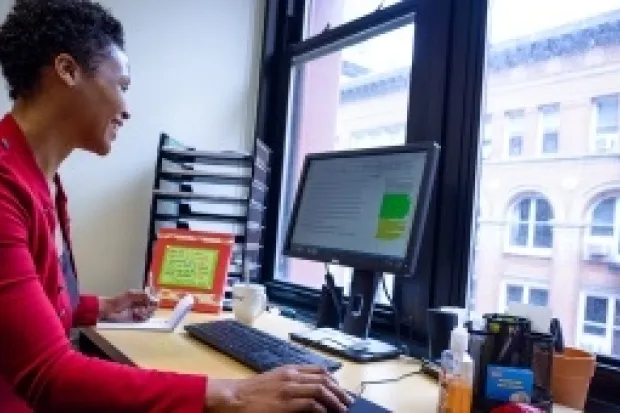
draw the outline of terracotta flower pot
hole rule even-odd
[[[584,409],[592,377],[593,377],[596,365],[596,360],[594,355],[585,351],[573,348],[566,348],[564,353],[560,354],[554,354],[552,372],[552,394],[554,402],[572,408],[582,410]]]

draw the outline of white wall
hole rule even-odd
[[[250,149],[253,138],[258,80],[258,67],[261,48],[264,0],[102,0],[125,26],[128,55],[131,60],[132,85],[128,97],[132,118],[119,135],[111,155],[102,159],[86,153],[75,153],[63,166],[61,171],[69,197],[74,248],[83,291],[105,294],[140,286],[144,262],[158,134],[163,131],[188,144],[207,149]],[[8,107],[8,101],[0,101],[0,108]],[[6,6],[0,4],[0,15],[4,15]]]

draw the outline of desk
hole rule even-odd
[[[217,378],[244,378],[255,374],[251,370],[222,354],[192,339],[179,327],[174,333],[86,329],[82,331],[85,339],[91,343],[112,360],[145,368],[176,372],[204,374]],[[424,375],[415,375],[393,383],[367,385],[363,393],[364,397],[395,412],[435,413],[437,404],[438,390],[437,383]],[[392,378],[417,370],[420,366],[417,361],[410,359],[401,359],[368,364],[344,362],[342,367],[335,375],[342,386],[348,390],[358,393],[362,381]],[[265,313],[257,321],[255,326],[287,340],[291,331],[302,331],[308,327],[295,321],[273,314]],[[231,317],[229,315],[218,316],[192,313],[186,318],[185,323],[203,322],[223,317]],[[562,408],[555,408],[554,413],[570,413],[574,410]],[[167,316],[167,311],[161,311],[158,316]]]

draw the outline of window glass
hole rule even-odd
[[[594,99],[596,112],[596,131],[598,134],[613,133],[617,132],[618,128],[618,98],[616,94],[611,96],[599,97]]]
[[[349,22],[372,13],[380,8],[384,8],[398,3],[403,0],[307,0],[306,5],[306,24],[304,32],[304,38],[312,37],[325,31]],[[343,69],[348,71],[352,74],[362,74],[366,72],[364,66],[358,66],[353,62],[349,62]],[[367,48],[367,44],[362,48]],[[368,51],[371,55],[373,51]]]
[[[508,136],[508,157],[517,157],[523,155],[523,128],[524,112],[521,110],[506,112]]]
[[[612,95],[595,97],[593,100],[593,110],[594,132],[592,138],[594,142],[594,151],[597,153],[607,153],[617,150],[618,138],[618,95],[614,94]]]
[[[507,302],[508,304],[515,303],[523,303],[524,299],[523,297],[524,295],[523,287],[521,286],[509,285],[507,287]]]
[[[482,112],[481,127],[490,116],[494,135],[500,137],[496,150],[479,157],[477,196],[484,201],[484,217],[475,216],[470,273],[476,273],[476,283],[469,283],[471,295],[467,301],[478,314],[504,311],[507,301],[516,298],[521,285],[523,302],[549,306],[562,323],[567,344],[586,348],[604,354],[620,357],[620,313],[616,300],[620,299],[620,173],[618,137],[620,130],[620,30],[620,0],[609,0],[572,2],[569,8],[563,0],[490,1]]]
[[[310,153],[347,149],[401,145],[406,142],[406,123],[409,104],[409,85],[413,52],[414,24],[410,23],[322,57],[294,66],[288,124],[287,153],[284,168],[287,172],[283,178],[275,279],[320,289],[324,281],[325,268],[323,264],[300,259],[288,258],[280,254],[301,170],[305,156]],[[332,265],[330,269],[338,285],[342,285],[347,293],[351,275],[351,269]],[[317,14],[312,19],[322,19],[327,23],[318,5],[332,9],[339,4],[343,7],[352,6],[347,2],[315,2],[310,11]],[[393,276],[388,273],[386,277],[388,292],[393,286]],[[387,303],[383,288],[379,288],[378,301]],[[350,71],[353,66],[364,70]],[[368,10],[375,10],[376,4]],[[386,50],[391,56],[386,57]]]
[[[548,290],[540,288],[531,288],[529,292],[529,304],[539,306],[548,306]]]
[[[542,137],[542,142],[541,153],[544,155],[556,154],[558,150],[559,126],[560,126],[559,109],[560,109],[558,104],[549,104],[539,107],[540,126]]]
[[[590,232],[592,236],[614,236],[615,219],[617,203],[617,198],[608,198],[597,203],[592,212]]]
[[[509,247],[526,248],[550,248],[553,242],[553,238],[551,221],[553,217],[550,204],[546,199],[535,197],[525,197],[516,203],[513,209],[513,220],[510,232],[510,243]]]
[[[547,306],[549,298],[548,287],[538,283],[533,283],[524,279],[514,279],[505,283],[504,291],[504,295],[500,295],[500,309],[507,310],[510,304],[516,303],[521,304],[527,304],[539,306]],[[476,286],[472,286],[471,288],[476,288]],[[475,306],[475,301],[473,305]]]
[[[607,304],[608,300],[604,298],[588,296],[586,299],[586,306],[584,318],[584,321],[589,322],[600,323],[605,324],[607,320]]]

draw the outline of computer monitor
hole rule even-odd
[[[368,334],[378,284],[383,272],[405,275],[414,273],[419,252],[438,161],[439,147],[436,143],[430,142],[390,147],[309,154],[305,159],[284,245],[283,252],[286,256],[350,267],[353,269],[349,300],[342,329],[345,333],[365,338]]]

